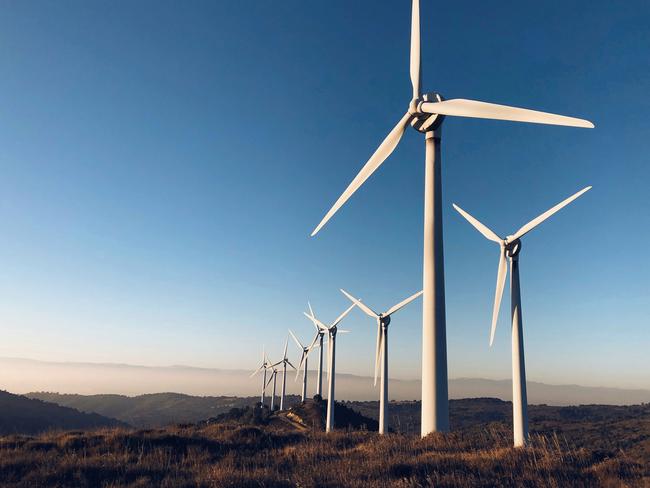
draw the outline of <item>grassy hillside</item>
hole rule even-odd
[[[564,441],[576,446],[590,449],[623,450],[629,455],[641,461],[650,464],[650,404],[624,406],[600,405],[585,405],[569,407],[561,407],[542,405],[529,405],[530,430],[534,433],[546,436],[556,435]],[[496,399],[485,398],[479,399],[450,400],[451,425],[453,429],[475,430],[493,426],[509,430],[512,424],[512,403]],[[420,427],[420,402],[391,402],[389,413],[391,429],[403,433],[418,434]],[[352,406],[367,417],[378,418],[378,402],[351,402]]]
[[[96,414],[83,413],[71,408],[62,407],[58,405],[13,394],[0,390],[0,434],[21,433],[25,434],[36,433],[52,430],[68,430],[72,429],[87,430],[103,427],[111,427],[126,426],[122,422]]]
[[[467,486],[490,487],[590,487],[646,486],[650,479],[648,463],[642,463],[619,450],[575,448],[554,436],[533,436],[531,448],[512,449],[509,429],[497,425],[481,429],[462,430],[446,435],[431,435],[425,439],[401,434],[382,436],[366,431],[338,431],[332,434],[295,429],[288,423],[271,421],[264,425],[245,425],[231,420],[207,425],[178,427],[155,430],[134,430],[114,429],[86,434],[77,432],[47,434],[36,437],[14,436],[0,438],[0,474],[4,486],[23,487],[56,486],[94,487],[141,486],[190,487],[366,487],[370,486],[435,487]]]

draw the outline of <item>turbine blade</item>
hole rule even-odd
[[[555,213],[567,205],[592,188],[590,185],[569,197],[534,219],[523,226],[514,234],[513,239],[520,238]]]
[[[488,239],[501,244],[503,240],[490,229],[461,208],[455,204],[452,204],[454,209],[458,211],[466,220],[482,234]]]
[[[288,341],[288,336],[285,341],[285,343],[283,355],[283,359],[285,359],[285,361],[287,357]]]
[[[296,369],[296,373],[295,377],[294,382],[298,379],[300,372],[302,369],[304,362],[305,359],[307,355],[307,351],[303,351],[299,364],[298,368]]]
[[[341,333],[346,334],[351,332],[349,330],[341,329],[337,329],[337,333]]]
[[[543,124],[589,128],[593,128],[594,124],[587,120],[559,115],[527,109],[464,99],[452,99],[439,102],[423,102],[420,106],[420,110],[427,113],[476,118],[491,119]]]
[[[256,375],[265,368],[262,366],[260,367],[254,371],[253,372],[249,377],[250,378],[254,377]]]
[[[287,364],[293,368],[293,369],[297,371],[297,369],[287,358],[286,362]]]
[[[420,42],[420,17],[419,0],[413,0],[412,5],[411,34],[410,61],[410,75],[413,92],[413,98],[419,98],[420,94],[421,76],[421,65]]]
[[[331,327],[329,328],[334,327],[339,324],[344,317],[353,309],[356,305],[353,303],[350,307],[343,312],[330,326]]]
[[[411,114],[407,112],[387,136],[367,162],[327,213],[311,234],[313,238],[319,231],[337,211],[350,197],[371,175],[388,157],[394,150],[401,139],[406,128],[412,118]]]
[[[309,354],[309,352],[313,349],[311,348],[317,347],[319,346],[318,341],[320,337],[320,332],[318,332],[315,336],[313,340],[310,344],[306,349],[306,353]]]
[[[310,302],[308,300],[308,305],[311,317],[315,317],[315,315],[311,306]],[[319,327],[317,326],[315,322],[312,322],[312,324],[318,332],[319,331],[320,331]]]
[[[266,382],[265,389],[273,380],[275,376],[275,372],[271,374],[267,383]]]
[[[297,338],[291,329],[289,329],[289,333],[298,347],[302,350],[304,350],[304,347]]]
[[[309,319],[316,325],[318,330],[326,330],[329,328],[326,326],[321,322],[313,316],[311,316],[305,312],[303,312],[305,316]]]
[[[385,316],[389,316],[396,312],[423,294],[423,290],[422,290],[418,292],[399,303],[395,305],[387,311],[384,315]]]
[[[354,297],[344,290],[340,289],[341,292],[355,304],[363,311],[368,315],[374,318],[380,317],[379,316],[379,315],[367,306],[361,302],[362,301]]]
[[[490,336],[490,346],[492,346],[496,329],[497,321],[505,283],[506,279],[507,265],[505,251],[505,247],[502,241],[500,248],[500,255],[498,267],[495,296]]]

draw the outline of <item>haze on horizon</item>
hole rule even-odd
[[[301,313],[310,299],[318,316],[328,322],[350,303],[338,290],[342,287],[381,310],[421,288],[423,162],[421,140],[408,132],[398,150],[314,239],[308,235],[400,115],[408,92],[409,9],[365,0],[351,3],[339,0],[316,5],[294,0],[281,3],[196,2],[179,7],[177,3],[145,1],[131,4],[16,2],[2,6],[0,20],[0,170],[0,266],[0,356],[63,362],[121,363],[160,366],[175,365],[252,370],[259,362],[262,345],[278,360],[289,327],[307,342],[314,329]],[[528,380],[548,383],[650,389],[650,261],[645,250],[650,239],[650,212],[647,117],[650,108],[649,3],[635,0],[624,9],[608,1],[551,2],[542,3],[423,2],[423,20],[434,7],[438,23],[422,25],[423,87],[450,97],[459,95],[588,118],[597,124],[591,131],[457,119],[446,121],[443,160],[448,353],[450,377],[510,378],[509,298],[505,295],[494,347],[487,347],[498,252],[451,209],[454,201],[499,233],[506,234],[582,187],[592,184],[594,189],[527,236],[521,269]],[[420,373],[421,301],[397,313],[390,328],[391,378],[418,379]],[[373,369],[375,323],[356,309],[341,325],[353,332],[337,342],[337,372],[369,376]]]

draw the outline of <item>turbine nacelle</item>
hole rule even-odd
[[[504,249],[507,257],[512,258],[517,257],[521,250],[522,244],[520,239],[513,236],[508,236],[504,242]]]
[[[377,319],[381,326],[384,327],[388,327],[391,321],[391,319],[390,315],[384,316],[386,315],[380,314],[378,318]]]
[[[408,111],[413,117],[410,124],[414,129],[422,133],[426,133],[438,129],[444,120],[444,115],[425,112],[422,109],[422,104],[426,102],[441,102],[445,100],[439,93],[431,92],[433,93],[428,93],[416,99],[415,98],[410,102]]]

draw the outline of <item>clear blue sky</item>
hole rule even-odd
[[[312,229],[405,110],[410,97],[408,66],[410,1],[246,2],[4,2],[0,10],[0,355],[52,360],[247,368],[255,366],[263,342],[278,357],[288,326],[306,339],[312,327],[301,314],[309,298],[324,320],[332,320],[348,303],[338,290],[341,286],[382,310],[421,288],[423,169],[423,139],[410,130],[398,150],[315,238],[308,238]],[[445,2],[422,0],[423,87],[450,97],[472,98],[589,118],[597,129],[587,130],[464,119],[446,120],[443,153],[445,239],[450,377],[510,377],[509,322],[503,312],[493,349],[487,347],[498,251],[450,208],[455,201],[500,234],[506,234],[587,184],[595,188],[525,238],[521,261],[523,306],[528,379],[550,382],[650,388],[650,312],[649,219],[650,5],[647,1]],[[391,375],[405,378],[420,377],[421,305],[419,301],[395,317],[391,329]],[[338,371],[370,374],[375,330],[370,319],[356,310],[343,326],[354,332],[340,340]]]

